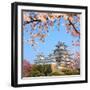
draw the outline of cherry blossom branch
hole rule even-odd
[[[69,24],[72,25],[72,26],[76,32],[77,33],[80,35],[80,32],[76,29],[74,25],[69,19],[68,17]]]

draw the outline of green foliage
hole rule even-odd
[[[70,75],[79,75],[80,73],[80,69],[77,69],[65,68],[61,70],[57,70],[54,72],[52,72],[51,67],[51,65],[50,64],[40,65],[34,65],[36,64],[32,65],[32,69],[29,76],[32,77],[46,76],[57,76]]]
[[[40,76],[40,72],[36,70],[34,71],[32,71],[30,76],[33,77]]]
[[[57,72],[52,72],[51,75],[53,76],[57,76],[64,75],[64,73],[62,72],[55,71]]]
[[[51,68],[52,67],[48,64],[44,65],[33,65],[32,68],[30,75],[31,77],[42,76],[49,76],[52,71]]]
[[[62,72],[64,72],[65,75],[79,75],[80,74],[80,70],[78,69],[74,69],[66,68],[68,69],[63,69]]]
[[[51,65],[45,65],[44,64],[43,69],[45,76],[47,76],[52,72],[51,67]]]

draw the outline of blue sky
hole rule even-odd
[[[57,41],[65,42],[65,43],[68,47],[68,49],[72,52],[79,51],[80,47],[76,47],[72,46],[72,42],[73,40],[77,40],[77,38],[72,36],[71,34],[66,32],[66,29],[64,25],[63,26],[64,21],[63,17],[60,21],[60,28],[59,26],[60,30],[59,32],[58,29],[55,24],[53,28],[54,31],[53,32],[51,27],[49,27],[49,31],[48,35],[45,39],[45,43],[44,44],[40,42],[38,42],[38,46],[39,46],[37,49],[37,51],[34,50],[30,45],[31,44],[23,43],[23,58],[24,60],[28,60],[30,63],[34,63],[34,59],[35,59],[37,54],[40,53],[42,53],[46,56],[50,54],[51,53],[53,53],[54,48],[55,50],[55,45],[59,42]],[[31,30],[31,28],[29,24],[28,23],[25,27],[25,29],[23,31],[23,40],[28,40],[26,39],[30,38],[30,34],[29,36],[28,33],[25,31],[27,30]]]

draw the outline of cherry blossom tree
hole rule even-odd
[[[76,52],[75,55],[75,66],[76,68],[80,68],[80,52]]]
[[[55,13],[51,12],[47,13],[43,12],[37,12],[27,11],[23,11],[23,31],[25,27],[28,23],[30,26],[31,30],[26,30],[27,34],[28,32],[30,36],[30,39],[26,41],[28,43],[33,47],[37,46],[38,44],[36,41],[37,38],[38,40],[39,41],[43,43],[45,42],[45,38],[48,36],[48,32],[51,30],[54,31],[54,25],[56,25],[58,29],[56,30],[59,31],[60,31],[60,23],[61,25],[60,21],[62,17],[64,19],[64,23],[63,23],[66,28],[66,32],[71,34],[73,37],[77,37],[80,38],[80,14],[74,13]],[[73,43],[73,45],[79,46],[79,42],[78,44]],[[49,27],[51,28],[53,29],[49,29]]]
[[[80,41],[78,40],[74,41],[72,41],[72,45],[75,46],[80,46]]]
[[[23,60],[23,75],[21,76],[26,77],[30,76],[31,69],[32,67],[30,63],[26,60]]]

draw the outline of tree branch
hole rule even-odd
[[[68,17],[68,19],[71,26],[72,24],[72,26],[77,33],[80,34],[80,32],[76,29],[74,25],[69,19]]]
[[[41,20],[40,19],[34,20],[34,19],[30,21],[24,21],[26,22],[22,25],[24,25],[35,22],[41,22]]]

